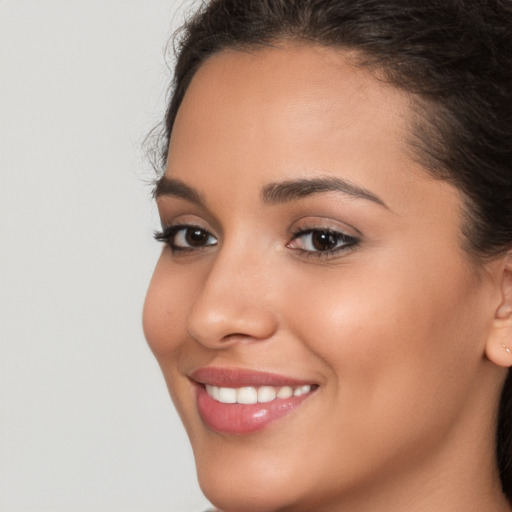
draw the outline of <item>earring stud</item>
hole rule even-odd
[[[507,346],[503,344],[500,346],[502,346],[507,353],[507,354],[512,355],[512,353],[511,349]]]

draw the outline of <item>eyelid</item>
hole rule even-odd
[[[218,245],[218,238],[210,230],[197,223],[180,222],[163,226],[161,231],[155,231],[154,236],[155,240],[165,243],[168,248],[170,248],[173,253],[181,253],[198,252],[212,246]],[[179,233],[189,229],[196,229],[204,232],[208,238],[214,238],[216,243],[208,243],[194,247],[195,246],[180,246],[175,243],[174,238]]]
[[[314,257],[327,259],[342,255],[353,250],[359,245],[362,236],[360,231],[355,228],[347,226],[341,226],[340,222],[332,219],[320,218],[316,219],[311,218],[307,219],[303,219],[297,223],[291,234],[291,238],[287,245],[287,247],[306,257]],[[303,237],[310,236],[316,233],[330,233],[335,235],[338,239],[334,248],[322,250],[320,249],[309,249],[296,246],[296,241]],[[341,245],[337,244],[342,241]]]
[[[302,230],[309,230],[307,229],[318,230],[320,229],[341,232],[348,236],[359,237],[363,236],[361,231],[351,223],[345,220],[342,220],[336,216],[331,217],[331,215],[319,213],[321,214],[304,215],[299,218],[297,218],[290,224],[289,231],[292,235]]]
[[[312,253],[327,253],[336,251],[344,249],[354,245],[360,241],[357,238],[346,234],[340,231],[322,228],[318,228],[314,229],[309,229],[300,231],[296,233],[288,245],[297,240],[308,235],[312,235],[316,233],[328,233],[334,235],[338,238],[337,243],[341,240],[343,244],[336,247],[337,248],[324,250],[318,249],[303,249],[297,248],[297,249]]]
[[[339,221],[323,218],[307,218],[295,223],[296,227],[289,236],[286,247],[303,256],[310,257],[331,258],[354,249],[360,243],[361,239],[360,235],[348,234],[354,232],[361,233],[356,228],[341,226]],[[201,219],[180,221],[173,222],[163,226],[162,231],[154,233],[155,240],[165,243],[173,253],[196,253],[217,245],[219,241],[218,236],[202,224]],[[315,244],[320,239],[306,243],[299,243],[299,239],[312,236],[316,233],[332,235],[332,240],[320,240],[321,244],[325,241],[334,247],[315,248]],[[196,246],[193,237],[187,240],[186,236],[193,234],[185,231],[194,229],[203,232],[204,239],[198,238]],[[177,242],[177,234],[182,240]]]

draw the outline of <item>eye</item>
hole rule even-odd
[[[299,231],[295,233],[291,241],[288,245],[289,248],[296,249],[306,253],[314,254],[319,256],[326,255],[331,255],[354,246],[358,243],[358,239],[341,232],[328,229],[322,229],[314,228]]]
[[[165,243],[174,251],[190,251],[199,250],[209,246],[217,245],[218,241],[210,232],[200,226],[186,225],[176,225],[164,228],[161,232],[156,232],[154,236],[156,240]]]

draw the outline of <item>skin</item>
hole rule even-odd
[[[253,52],[224,51],[203,64],[193,79],[178,114],[171,139],[166,177],[179,179],[204,197],[204,204],[164,194],[157,201],[163,225],[192,224],[212,233],[214,244],[179,253],[165,246],[151,281],[144,310],[144,329],[191,441],[202,488],[208,498],[224,512],[314,511],[319,512],[503,511],[510,509],[501,492],[494,457],[495,408],[510,357],[499,345],[511,329],[505,306],[510,263],[504,256],[484,265],[475,263],[461,247],[462,197],[454,186],[431,178],[412,158],[407,142],[412,110],[410,97],[353,65],[338,51],[314,46],[287,44]],[[268,371],[318,383],[319,389],[296,410],[257,433],[240,436],[218,434],[206,428],[199,415],[189,374],[202,365]],[[334,190],[270,205],[261,199],[262,188],[279,181],[339,177],[377,196],[382,203]],[[293,237],[297,229],[330,229],[358,239],[357,245],[326,256],[311,250],[311,236]]]

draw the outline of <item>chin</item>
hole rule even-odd
[[[226,457],[227,453],[208,452],[197,455],[196,460],[199,484],[206,497],[222,512],[267,512],[291,510],[296,510],[294,505],[301,500],[301,496],[306,489],[308,476],[306,471],[304,480],[296,473],[290,463],[276,461],[262,453],[251,456],[240,449],[238,455],[233,452],[233,457]]]
[[[260,486],[253,480],[247,480],[241,485],[234,484],[226,476],[224,482],[218,482],[216,478],[199,478],[200,485],[204,494],[210,502],[223,512],[273,512],[291,510],[298,510],[292,506],[297,501],[290,497],[286,496],[281,485],[271,484]],[[221,473],[218,477],[223,478]]]

